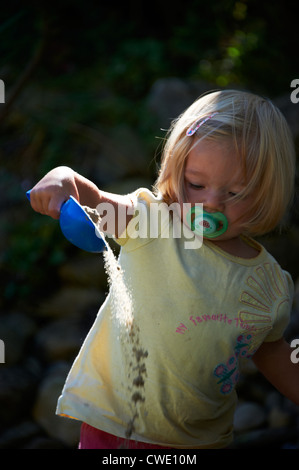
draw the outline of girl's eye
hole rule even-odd
[[[196,189],[202,189],[205,187],[201,185],[194,184],[190,182],[189,184],[191,188]]]

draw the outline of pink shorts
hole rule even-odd
[[[120,438],[102,431],[91,426],[83,422],[81,429],[79,449],[167,449],[167,447],[160,446],[153,444],[149,444],[128,439]]]

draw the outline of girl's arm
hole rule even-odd
[[[43,177],[32,189],[30,195],[30,202],[33,209],[42,214],[47,215],[55,219],[59,219],[61,206],[66,201],[72,196],[82,205],[96,208],[99,204],[104,203],[107,208],[107,202],[111,208],[111,213],[115,218],[114,223],[109,226],[115,227],[115,233],[109,233],[118,237],[126,227],[132,215],[132,202],[129,196],[116,195],[102,191],[91,181],[67,167],[61,166],[52,170]]]
[[[283,338],[274,342],[264,342],[253,356],[253,360],[257,367],[261,372],[277,390],[297,405],[299,405],[299,363],[292,363],[291,358],[292,348]]]

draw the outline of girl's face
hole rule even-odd
[[[184,175],[185,179],[185,191],[188,203],[202,203],[204,211],[211,212],[220,212],[224,214],[228,221],[228,228],[226,232],[215,239],[216,242],[238,238],[240,234],[244,231],[243,225],[246,220],[246,216],[247,210],[251,207],[252,197],[248,197],[239,200],[230,200],[233,196],[238,194],[244,187],[245,183],[243,179],[242,170],[241,166],[235,151],[228,145],[202,140],[192,148],[187,158]]]

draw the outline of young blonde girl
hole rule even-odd
[[[250,357],[259,369],[278,390],[299,405],[299,366],[291,361],[291,349],[282,336],[288,323],[293,293],[292,280],[271,255],[251,237],[269,232],[281,221],[292,199],[295,173],[295,157],[291,135],[285,120],[277,108],[268,100],[249,93],[237,91],[218,91],[201,96],[173,123],[166,142],[159,175],[153,192],[141,188],[131,195],[119,196],[103,192],[87,179],[66,167],[56,168],[46,175],[31,191],[31,205],[37,211],[59,219],[61,205],[72,195],[83,205],[98,207],[103,202],[113,205],[117,230],[114,234],[121,247],[119,260],[132,301],[132,324],[128,329],[114,316],[115,303],[109,294],[72,367],[58,403],[57,413],[82,420],[81,448],[222,448],[231,444],[233,433],[233,418],[236,401],[235,387],[239,376],[239,358]],[[227,222],[212,238],[204,233],[200,248],[186,249],[184,237],[162,237],[160,231],[156,237],[129,237],[137,215],[143,213],[150,224],[150,206],[158,203],[165,214],[172,203],[196,205],[203,204],[204,213]],[[167,219],[170,225],[186,225],[186,218],[173,216]],[[127,214],[122,220],[117,216]]]

